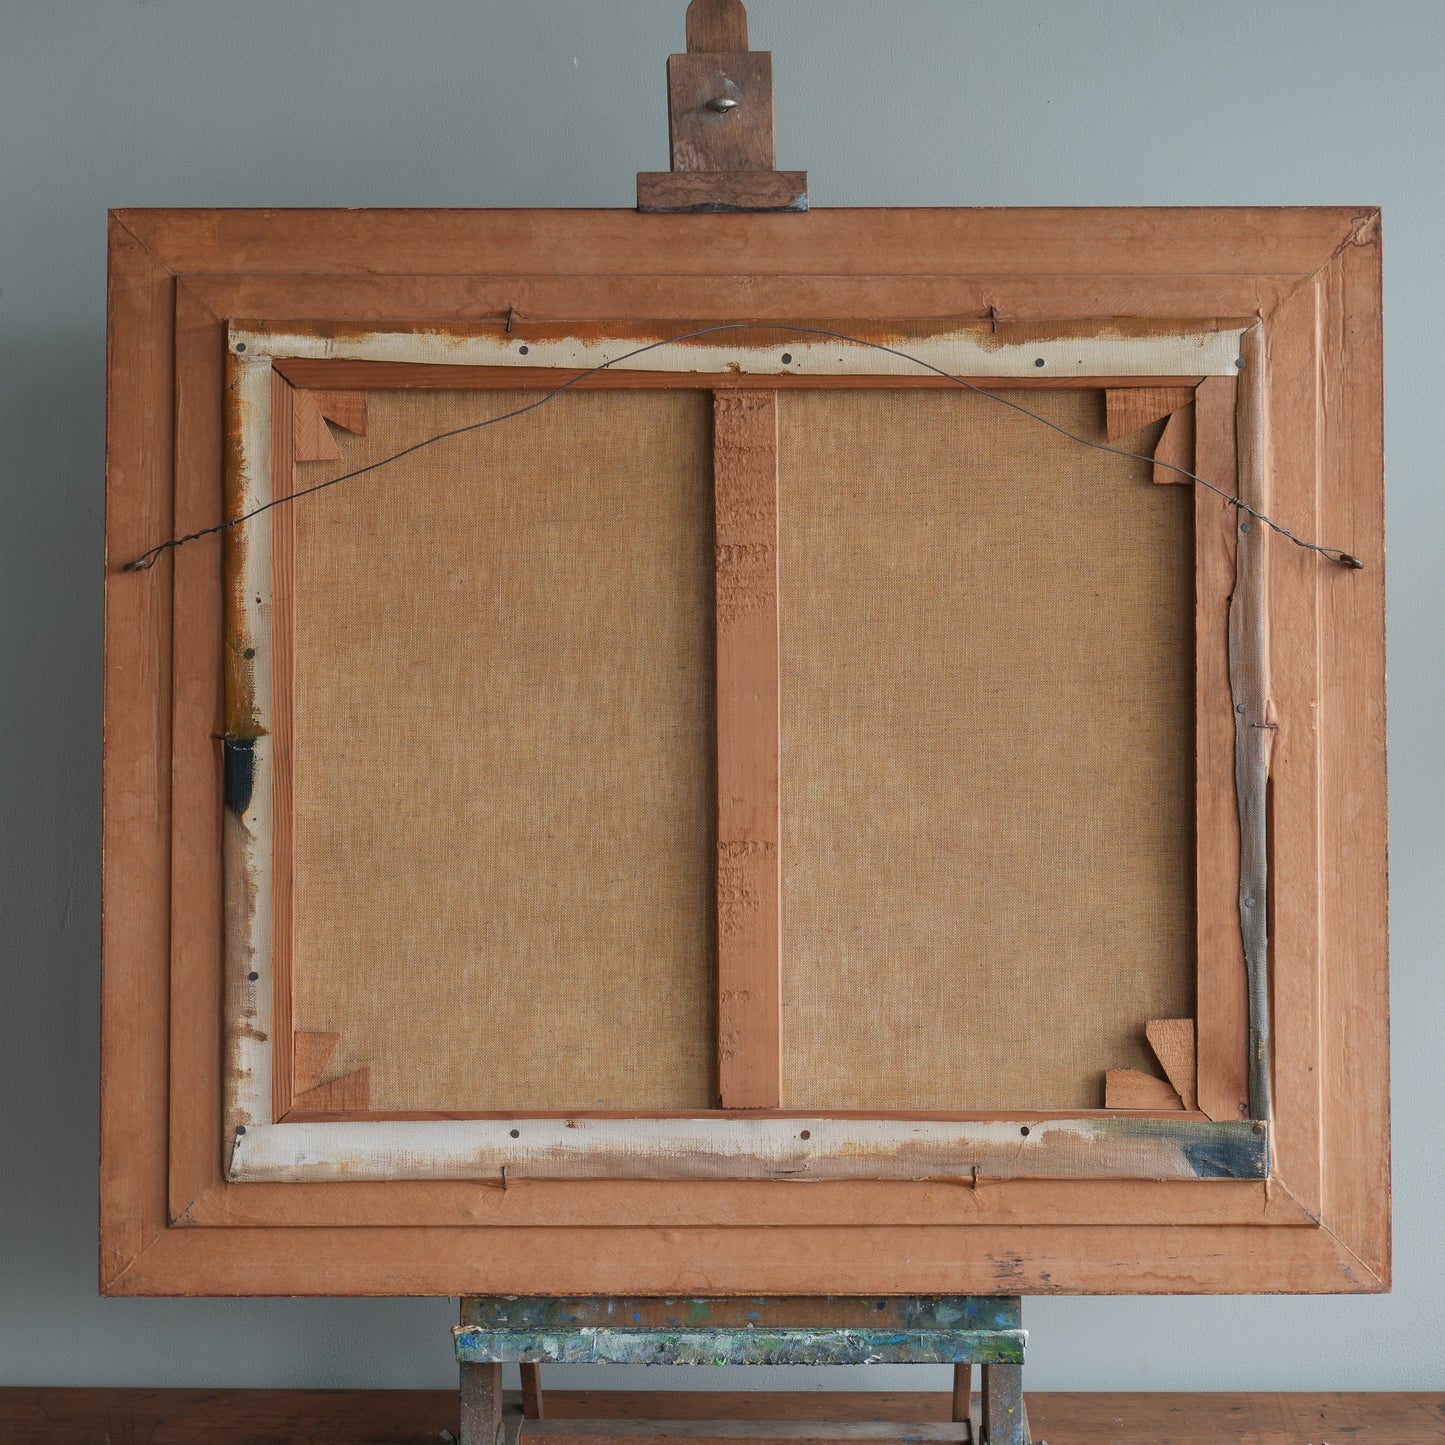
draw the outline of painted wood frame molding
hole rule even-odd
[[[798,217],[679,218],[622,213],[444,212],[420,228],[410,213],[129,211],[112,216],[105,820],[106,878],[101,1278],[107,1293],[468,1293],[1371,1290],[1389,1285],[1378,218],[1373,211],[819,212]],[[221,1171],[221,740],[245,721],[224,716],[219,638],[225,591],[214,538],[170,554],[145,574],[120,569],[160,538],[214,522],[223,496],[226,323],[250,315],[302,329],[314,317],[366,329],[392,317],[501,334],[509,312],[555,334],[620,317],[683,326],[694,316],[825,325],[839,317],[990,317],[1012,341],[1207,317],[1261,321],[1268,506],[1301,533],[1340,543],[1367,564],[1351,573],[1279,543],[1263,550],[1270,600],[1274,1122],[1271,1173],[1265,1181],[1010,1179],[973,1184],[842,1181],[799,1191],[772,1180],[419,1180],[399,1183],[229,1184]],[[1128,1259],[1111,1241],[1129,1224]]]

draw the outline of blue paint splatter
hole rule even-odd
[[[255,778],[255,738],[228,739],[224,740],[224,803],[226,808],[238,816],[244,815],[251,802]]]

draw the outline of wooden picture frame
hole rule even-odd
[[[697,218],[607,213],[122,212],[112,218],[102,1287],[113,1293],[842,1293],[1384,1289],[1388,1283],[1378,219],[1374,212],[1217,210],[1165,212],[850,212]],[[729,518],[727,486],[765,483],[767,399],[780,386],[819,384],[806,367],[763,362],[777,347],[756,328],[840,330],[876,350],[896,334],[987,384],[988,366],[961,366],[957,337],[988,331],[990,350],[1101,354],[1107,338],[1226,337],[1244,349],[1241,377],[1143,369],[1117,376],[1081,357],[1063,379],[1111,388],[1123,410],[1161,381],[1190,397],[1196,447],[1160,444],[1249,504],[1244,511],[1196,487],[1199,935],[1198,1109],[1072,1122],[1035,1114],[894,1121],[777,1112],[775,997],[765,936],[721,958],[723,972],[748,971],[750,1007],[719,1022],[736,1043],[715,1120],[539,1120],[546,1147],[519,1153],[513,1120],[394,1120],[389,1127],[461,1129],[474,1163],[463,1174],[430,1163],[406,1176],[334,1162],[310,1174],[282,1149],[280,1170],[247,1163],[285,1130],[388,1128],[387,1123],[330,1123],[349,1103],[335,1092],[295,1114],[295,1069],[285,1048],[248,1076],[246,1053],[292,1035],[284,1004],[245,991],[262,973],[223,962],[221,837],[227,784],[249,795],[258,729],[241,725],[253,696],[243,589],[225,583],[215,537],[176,549],[139,574],[121,570],[167,537],[209,528],[258,500],[233,486],[261,451],[284,478],[300,396],[313,423],[361,385],[456,385],[465,365],[425,381],[427,335],[491,351],[464,385],[558,383],[615,346],[752,324],[728,343],[753,350],[735,375],[650,355],[644,383],[716,390],[719,541]],[[730,713],[733,699],[767,697],[767,607],[719,633],[719,771],[741,758],[752,806],[736,837],[758,841],[777,798],[756,715]],[[1243,966],[1252,848],[1268,874],[1272,964],[1247,1001]],[[1259,514],[1358,557],[1359,570],[1266,536]],[[870,1131],[886,1133],[889,1165],[829,1169]],[[557,1141],[570,1121],[599,1142],[583,1164],[557,1168]],[[1275,1026],[1257,1037],[1247,1116],[1242,1039],[1246,1019]],[[249,386],[270,408],[259,431],[234,401]],[[223,1094],[241,1076],[259,1087],[262,1113]],[[413,339],[405,362],[387,362],[379,336]],[[661,1141],[642,1165],[634,1143],[643,1124]],[[602,387],[639,384],[618,368],[590,379]],[[843,369],[873,385],[885,367],[854,362]],[[1122,1160],[1092,1141],[1128,1137]],[[832,1179],[801,1190],[778,1175]],[[477,1130],[497,1135],[478,1164]]]

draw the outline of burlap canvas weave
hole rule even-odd
[[[691,391],[569,393],[529,416],[444,442],[296,506],[296,1027],[341,1034],[333,1071],[371,1065],[373,1109],[708,1108],[714,1099],[714,816],[710,398]],[[1189,489],[1153,486],[1148,466],[1091,451],[991,402],[960,391],[784,391],[780,446],[784,1106],[801,1109],[1097,1108],[1106,1067],[1150,1067],[1142,1023],[1193,1012],[1193,571]],[[343,438],[343,462],[302,466],[301,485],[368,463],[421,437],[510,409],[535,393],[376,392],[366,438]],[[1103,440],[1101,393],[1034,390],[1018,397],[1066,427]]]
[[[373,1109],[707,1108],[714,1096],[714,818],[710,398],[698,392],[568,393],[530,415],[441,443],[296,504],[295,989],[297,1028],[341,1033],[333,1071],[370,1065]],[[367,436],[342,439],[343,462],[302,466],[301,486],[364,465],[425,436],[512,409],[537,393],[372,392]]]
[[[1153,1067],[1141,1033],[1146,1019],[1193,1014],[1193,584],[1191,491],[1151,483],[1149,465],[1091,451],[994,402],[962,391],[848,391],[782,392],[780,489],[784,1100],[789,1107],[898,1109],[1100,1107],[1106,1067]],[[1069,429],[1104,441],[1102,392],[1034,390],[1011,395]]]

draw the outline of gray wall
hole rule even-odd
[[[683,0],[243,0],[0,0],[0,481],[3,485],[3,948],[0,965],[0,1383],[443,1387],[450,1382],[448,1301],[100,1301],[95,1286],[105,209],[112,206],[629,206],[635,170],[666,167],[663,55],[681,46]],[[1445,994],[1439,951],[1442,845],[1438,720],[1445,712],[1441,604],[1440,354],[1445,329],[1444,14],[1438,3],[1203,0],[990,0],[752,0],[754,44],[775,50],[781,164],[809,167],[816,205],[1380,203],[1385,212],[1392,689],[1396,1292],[1387,1298],[1057,1299],[1031,1305],[1032,1383],[1041,1389],[1438,1388],[1445,1386],[1440,1037]],[[893,1371],[869,1383],[943,1388],[940,1371]],[[806,1373],[766,1383],[843,1387],[837,1376]]]

